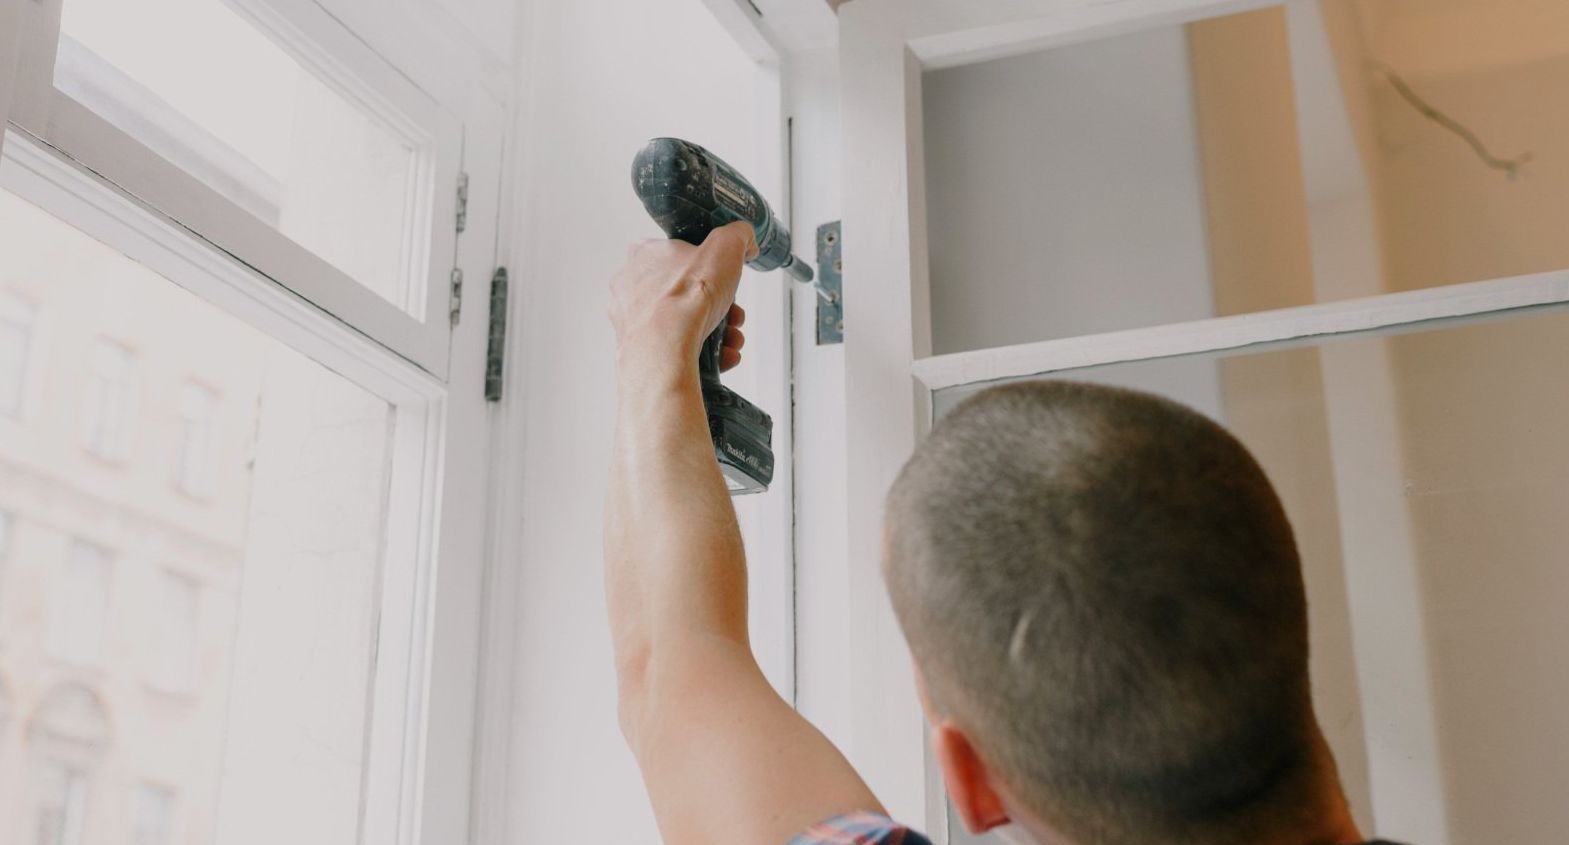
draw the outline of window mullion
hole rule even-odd
[[[1569,271],[1557,271],[1521,277],[1461,284],[1284,309],[934,356],[915,361],[912,373],[932,392],[950,387],[1103,365],[1247,348],[1254,349],[1303,343],[1329,336],[1393,330],[1445,320],[1481,318],[1493,313],[1569,306]]]

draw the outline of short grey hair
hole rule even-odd
[[[1080,383],[1044,380],[990,389],[960,406],[936,426],[904,468],[889,496],[885,574],[895,608],[935,706],[959,725],[1018,798],[1081,845],[1245,842],[1284,823],[1310,801],[1316,734],[1310,703],[1306,607],[1298,554],[1286,516],[1262,470],[1236,438],[1200,413],[1153,395]]]

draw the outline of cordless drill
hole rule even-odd
[[[791,236],[753,186],[729,165],[699,145],[673,138],[658,138],[650,141],[634,159],[632,174],[634,189],[646,209],[668,237],[700,245],[712,230],[736,221],[747,221],[753,228],[759,254],[747,264],[760,272],[782,268],[800,281],[811,281],[812,269],[791,253]],[[765,491],[772,480],[774,461],[771,445],[772,421],[768,414],[720,383],[720,358],[728,320],[722,320],[717,329],[704,341],[698,361],[704,405],[716,457],[732,495]]]

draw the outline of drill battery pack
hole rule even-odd
[[[774,457],[771,448],[772,420],[768,414],[718,382],[704,382],[703,395],[712,442],[720,468],[732,496],[766,491],[773,477]]]

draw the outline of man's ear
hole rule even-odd
[[[995,773],[989,769],[965,734],[951,720],[938,720],[932,729],[932,747],[945,779],[948,793],[968,830],[973,833],[980,834],[1011,822],[1000,793],[995,785]]]

